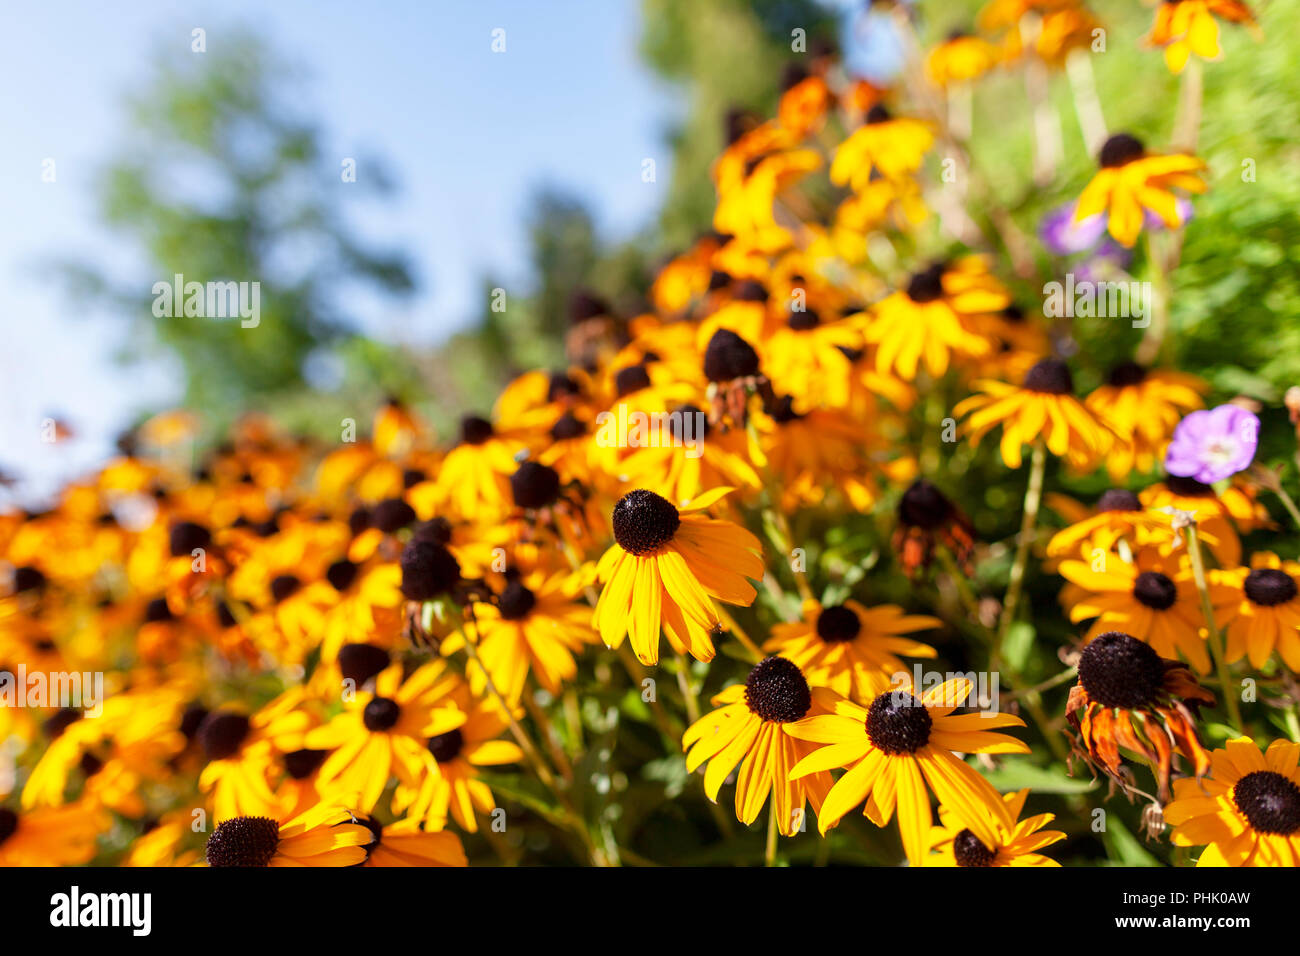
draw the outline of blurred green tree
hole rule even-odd
[[[402,296],[413,289],[412,269],[401,252],[371,250],[358,243],[344,219],[343,206],[356,195],[390,195],[394,187],[378,161],[365,158],[365,175],[350,183],[340,158],[325,156],[320,128],[290,105],[295,75],[255,37],[247,34],[203,56],[162,56],[153,80],[129,102],[129,139],[107,164],[98,190],[102,219],[140,259],[143,272],[128,275],[79,262],[61,262],[60,271],[82,303],[101,306],[132,323],[121,356],[128,359],[160,350],[171,355],[183,370],[186,404],[205,409],[216,426],[248,407],[265,407],[272,400],[294,404],[310,392],[308,359],[332,352],[341,363],[361,353],[369,369],[396,361],[358,348],[356,329],[343,303],[358,295]],[[186,282],[260,282],[260,324],[243,328],[238,317],[154,316],[152,285],[181,273]]]

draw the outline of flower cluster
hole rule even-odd
[[[1203,847],[1201,865],[1300,863],[1300,742],[1254,743],[1265,714],[1242,711],[1237,676],[1278,688],[1294,736],[1300,649],[1300,564],[1260,547],[1246,558],[1242,536],[1274,528],[1260,491],[1286,496],[1275,473],[1254,466],[1262,407],[1242,398],[1205,410],[1209,384],[1167,365],[1169,322],[1153,323],[1134,357],[1109,370],[1093,369],[1014,287],[1012,264],[927,172],[941,150],[973,174],[962,140],[960,90],[994,68],[1052,71],[1086,50],[1096,22],[1080,3],[993,0],[973,34],[956,33],[928,53],[925,74],[948,107],[853,77],[829,54],[791,75],[773,119],[736,123],[711,172],[719,195],[712,231],[662,267],[643,315],[621,316],[594,293],[575,298],[565,369],[524,373],[441,442],[411,400],[387,400],[364,435],[325,445],[248,415],[194,467],[182,451],[197,427],[189,413],[161,414],[127,436],[120,457],[62,489],[48,509],[0,514],[0,556],[11,571],[0,607],[0,672],[103,676],[102,707],[49,699],[0,708],[0,737],[17,740],[12,793],[0,809],[0,863],[254,866],[465,865],[470,850],[513,863],[540,845],[597,865],[646,861],[655,839],[639,835],[627,774],[662,781],[662,802],[734,790],[734,821],[748,827],[768,809],[768,862],[785,836],[842,848],[896,826],[903,856],[914,866],[1049,866],[1043,851],[1087,828],[1027,807],[1044,798],[1014,780],[1014,767],[1036,761],[1041,781],[1084,767],[1162,809],[1176,847]],[[1069,218],[1129,249],[1145,229],[1182,229],[1209,173],[1189,152],[1153,153],[1134,135],[1108,135]],[[1218,53],[1214,16],[1251,23],[1240,4],[1186,0],[1162,4],[1150,42],[1165,48],[1171,69]],[[1025,580],[1054,574],[1065,580],[1058,632],[1078,624],[1056,674],[1030,674],[1024,644],[1051,642],[1026,616]],[[1004,541],[978,478],[1026,470],[1018,535]],[[1219,708],[1225,748],[1211,751],[1201,708]],[[722,842],[735,835],[731,814],[712,806],[713,823]],[[884,839],[866,857],[896,862]],[[1091,488],[1092,509],[1062,491]],[[1065,519],[1052,535],[1042,508]]]

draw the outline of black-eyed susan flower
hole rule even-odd
[[[1184,219],[1172,189],[1201,194],[1208,188],[1199,174],[1206,164],[1193,156],[1176,153],[1165,155],[1149,153],[1140,140],[1126,132],[1110,136],[1099,153],[1100,169],[1080,196],[1074,214],[1074,222],[1108,211],[1108,231],[1115,240],[1125,247],[1133,246],[1144,224],[1144,210],[1149,210],[1171,229],[1182,227]]]
[[[1193,478],[1168,475],[1164,481],[1151,485],[1139,492],[1140,501],[1149,510],[1165,512],[1169,509],[1196,514],[1197,527],[1222,567],[1236,567],[1241,561],[1241,546],[1238,532],[1246,533],[1271,524],[1267,511],[1257,499],[1257,491],[1246,482],[1235,481],[1218,490]],[[1211,535],[1217,540],[1218,544],[1210,543]]]
[[[996,730],[1025,726],[1021,719],[1010,714],[953,713],[968,697],[973,686],[968,678],[954,678],[915,697],[910,679],[899,683],[864,706],[848,700],[826,688],[813,689],[814,702],[827,712],[786,725],[785,732],[796,738],[823,745],[792,768],[793,779],[838,768],[848,771],[836,780],[818,814],[819,828],[823,834],[861,803],[865,815],[878,826],[886,826],[897,809],[904,848],[912,865],[924,865],[933,817],[928,789],[989,847],[999,842],[989,816],[1013,823],[999,794],[976,770],[953,753],[1029,753],[1027,745]]]
[[[746,428],[749,418],[749,406],[755,395],[770,395],[770,383],[761,370],[758,352],[746,339],[730,329],[723,327],[716,330],[707,341],[702,364],[705,376],[708,380],[709,424],[724,427]]]
[[[711,428],[705,412],[696,406],[688,404],[672,410],[666,419],[669,436],[649,445],[635,449],[617,466],[629,485],[659,488],[672,500],[689,500],[708,489],[722,486],[735,487],[743,493],[755,492],[762,487],[762,479],[751,461],[755,454],[748,432],[737,429]]]
[[[974,445],[995,427],[1002,426],[1000,448],[1002,459],[1010,469],[1021,467],[1023,445],[1043,441],[1050,452],[1078,467],[1089,466],[1110,447],[1114,435],[1073,395],[1073,379],[1067,364],[1057,359],[1042,359],[1030,369],[1019,387],[992,380],[980,380],[975,386],[979,393],[962,400],[954,407],[954,416],[967,418],[962,426]]]
[[[459,837],[451,831],[425,831],[420,829],[417,820],[407,819],[384,825],[370,817],[361,817],[358,822],[370,831],[371,839],[364,847],[366,853],[364,867],[467,867],[467,859]]]
[[[760,579],[764,572],[759,539],[738,525],[701,514],[733,489],[719,488],[704,493],[680,508],[648,489],[636,489],[623,496],[613,510],[612,523],[615,542],[600,559],[597,571],[603,586],[592,621],[607,646],[616,647],[629,635],[634,653],[642,664],[657,664],[661,628],[674,650],[708,662],[714,655],[713,635],[722,629],[722,620],[712,600],[743,606],[751,605],[757,593],[747,578]]]
[[[478,832],[477,815],[490,813],[497,806],[488,783],[481,779],[481,769],[519,762],[523,759],[523,752],[514,742],[500,739],[508,723],[498,708],[480,705],[472,701],[467,693],[457,694],[457,702],[468,716],[463,726],[428,738],[427,748],[438,765],[438,774],[425,774],[420,780],[400,782],[394,798],[395,811],[423,824],[431,830],[441,830],[446,824],[449,814],[461,828],[469,832]]]
[[[1177,846],[1206,846],[1198,861],[1198,866],[1300,866],[1300,744],[1284,740],[1274,740],[1263,754],[1252,739],[1244,736],[1227,741],[1224,748],[1212,751],[1210,776],[1201,780],[1183,779],[1174,782],[1174,800],[1163,809],[1164,820],[1174,827],[1169,840]]]
[[[1123,481],[1134,470],[1149,472],[1160,458],[1177,425],[1184,415],[1203,406],[1202,395],[1208,387],[1197,377],[1171,370],[1146,368],[1134,362],[1124,362],[1112,369],[1105,384],[1097,388],[1084,399],[1084,404],[1118,436],[1106,456],[1105,463],[1112,480]]]
[[[0,867],[64,866],[88,863],[95,855],[98,835],[107,831],[112,822],[111,815],[99,807],[76,802],[54,807],[44,807],[18,812],[0,805]]]
[[[906,117],[893,117],[883,105],[877,103],[868,111],[864,123],[837,147],[830,171],[831,181],[837,185],[848,185],[856,192],[866,187],[874,170],[887,178],[897,179],[909,176],[920,168],[924,155],[934,143],[934,134],[930,125],[922,120]]]
[[[1271,552],[1255,552],[1248,567],[1212,573],[1221,584],[1232,587],[1240,599],[1238,603],[1227,605],[1232,617],[1227,627],[1226,661],[1230,664],[1247,656],[1253,668],[1264,668],[1275,649],[1289,670],[1300,674],[1300,593],[1296,586],[1300,578],[1300,563],[1283,560]]]
[[[704,782],[705,793],[715,804],[721,786],[738,764],[735,805],[737,819],[748,825],[757,819],[770,795],[778,831],[788,837],[803,830],[805,806],[810,802],[819,817],[832,779],[825,769],[793,779],[791,769],[812,753],[812,746],[782,731],[806,717],[825,713],[815,703],[807,680],[798,667],[786,658],[769,657],[755,665],[744,684],[731,685],[711,700],[717,709],[692,724],[682,737],[689,773],[708,761]]]
[[[953,31],[945,40],[935,46],[926,57],[926,73],[935,85],[944,88],[957,83],[968,82],[986,73],[998,63],[999,53],[996,47],[981,37],[962,31]]]
[[[538,570],[523,576],[512,572],[494,601],[473,602],[468,609],[466,622],[458,632],[443,640],[440,651],[447,656],[463,649],[466,640],[477,648],[477,661],[470,661],[465,671],[476,696],[483,694],[489,675],[495,688],[511,706],[520,702],[530,672],[540,687],[555,695],[560,692],[564,683],[572,680],[578,671],[575,656],[596,639],[589,606],[575,600],[583,582],[569,573]]]
[[[811,149],[794,149],[774,152],[759,159],[746,169],[746,174],[742,181],[726,191],[721,190],[713,221],[715,229],[744,239],[763,252],[774,253],[789,247],[794,242],[791,232],[778,222],[774,210],[774,204],[780,196],[822,165],[821,154]]]
[[[897,525],[892,538],[892,546],[905,572],[910,576],[929,566],[936,544],[946,547],[958,564],[969,573],[974,551],[974,529],[968,517],[932,483],[925,479],[917,479],[909,486],[900,499],[897,511]]]
[[[859,701],[868,700],[890,688],[894,677],[906,669],[899,657],[934,658],[937,652],[932,647],[903,635],[942,626],[939,619],[925,615],[909,615],[896,605],[887,604],[868,608],[851,599],[837,605],[824,605],[814,600],[804,601],[801,621],[773,625],[772,637],[763,646],[763,650],[789,659],[799,666],[811,685],[828,687],[845,697]]]
[[[211,793],[213,812],[218,819],[246,815],[261,815],[272,811],[279,805],[269,783],[277,755],[301,749],[304,734],[312,725],[311,715],[301,707],[305,695],[301,687],[292,687],[251,716],[233,708],[220,708],[204,715],[194,734],[207,761],[198,781],[200,790]]]
[[[462,419],[458,445],[448,452],[439,469],[436,484],[440,497],[454,515],[469,521],[491,521],[503,514],[508,504],[508,479],[518,466],[515,457],[522,449],[522,443],[506,435],[498,433],[490,420],[477,416],[468,416]]]
[[[455,706],[451,696],[460,680],[441,660],[434,660],[416,670],[404,681],[400,662],[393,665],[376,677],[374,691],[358,691],[343,702],[345,710],[323,726],[310,730],[304,737],[305,748],[332,751],[320,767],[318,786],[324,794],[355,794],[354,805],[361,812],[369,812],[375,807],[394,774],[406,780],[418,779],[424,773],[437,773],[437,767],[426,747],[427,738],[461,727],[467,716]]]
[[[788,511],[821,503],[834,491],[858,511],[868,511],[880,494],[876,476],[892,466],[899,469],[900,476],[909,471],[910,459],[900,459],[897,464],[872,459],[871,452],[876,449],[883,458],[884,444],[843,409],[814,408],[804,413],[795,411],[795,397],[786,395],[775,399],[757,425],[769,473],[777,477],[780,489],[779,506]]]
[[[1049,541],[1045,553],[1052,560],[1077,556],[1090,563],[1102,552],[1113,552],[1124,561],[1143,548],[1153,548],[1167,559],[1186,547],[1184,538],[1174,527],[1174,514],[1169,511],[1156,511],[1145,508],[1137,494],[1122,488],[1111,488],[1102,494],[1091,513],[1079,503],[1062,495],[1050,495],[1048,504],[1073,521],[1069,526],[1058,532]],[[1199,539],[1213,550],[1221,544],[1217,536],[1198,528]]]
[[[1255,22],[1250,9],[1238,0],[1165,0],[1157,6],[1156,16],[1151,32],[1146,39],[1148,46],[1163,47],[1165,60],[1170,71],[1175,74],[1182,73],[1192,53],[1207,61],[1220,58],[1218,17],[1230,22],[1254,26]]]
[[[846,352],[861,348],[862,333],[845,319],[823,319],[817,310],[789,311],[785,324],[773,330],[763,343],[764,367],[776,393],[795,396],[797,411],[806,412],[823,405],[842,409],[849,401],[851,364]]]
[[[336,804],[323,802],[298,816],[281,822],[270,816],[237,816],[221,820],[206,843],[205,862],[209,867],[340,867],[357,865],[365,861],[367,845],[373,836],[369,828],[355,822],[351,811]]]
[[[783,81],[783,90],[778,106],[778,121],[781,127],[799,136],[805,136],[819,127],[824,120],[828,109],[833,101],[833,97],[824,77],[816,73],[810,73],[794,62]]]
[[[977,257],[968,257],[953,263],[937,263],[911,276],[906,287],[891,294],[872,309],[863,329],[865,340],[875,347],[876,370],[882,374],[890,372],[907,381],[913,381],[922,362],[931,376],[938,378],[946,372],[952,357],[980,357],[992,351],[989,341],[975,331],[973,321],[977,316],[1001,310],[1010,303],[1009,297]]]
[[[1201,675],[1211,670],[1200,599],[1191,570],[1185,565],[1185,551],[1175,559],[1163,558],[1153,547],[1140,550],[1130,562],[1109,553],[1098,554],[1096,561],[1062,560],[1058,573],[1084,591],[1074,599],[1068,613],[1073,622],[1093,621],[1085,637],[1088,641],[1113,630],[1129,634],[1151,645],[1161,658],[1184,658]],[[1208,584],[1218,623],[1227,619],[1226,607],[1233,598],[1233,589],[1216,581]]]
[[[1196,733],[1196,709],[1202,704],[1214,704],[1214,695],[1199,685],[1184,663],[1162,658],[1152,646],[1122,632],[1114,631],[1098,636],[1084,647],[1078,665],[1079,681],[1072,687],[1067,705],[1067,718],[1078,735],[1079,750],[1088,762],[1125,786],[1120,748],[1137,755],[1150,765],[1157,781],[1159,799],[1166,800],[1174,757],[1178,754],[1189,760],[1198,779],[1208,771],[1211,762]]]
[[[1060,865],[1038,851],[1065,839],[1065,834],[1059,831],[1041,829],[1054,819],[1054,814],[1044,813],[1020,819],[1030,790],[1022,789],[1002,796],[1012,825],[1007,825],[1001,814],[989,814],[988,827],[997,837],[996,844],[986,844],[946,807],[940,806],[940,823],[931,832],[931,856],[926,859],[926,866],[959,867],[1055,867]]]

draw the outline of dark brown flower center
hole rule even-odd
[[[359,686],[384,670],[390,664],[390,655],[385,649],[368,643],[351,643],[343,646],[338,652],[338,663],[343,677]]]
[[[284,754],[284,763],[289,776],[296,780],[302,780],[311,776],[324,761],[331,751],[325,750],[301,749]]]
[[[565,441],[583,436],[586,432],[586,428],[582,422],[570,413],[566,413],[558,419],[551,430],[551,438],[556,441]]]
[[[1161,690],[1166,668],[1156,651],[1142,641],[1121,632],[1109,632],[1098,636],[1083,648],[1078,665],[1079,680],[1090,699],[1105,707],[1139,709],[1155,701]]]
[[[811,705],[811,694],[809,686],[799,667],[786,658],[769,657],[758,663],[751,671],[746,682],[745,699],[750,711],[763,720],[783,723],[797,721],[806,715]]]
[[[1243,588],[1248,599],[1256,605],[1273,606],[1292,600],[1297,594],[1297,587],[1293,578],[1281,570],[1264,568],[1252,570],[1245,579]]]
[[[647,369],[642,365],[633,365],[619,370],[615,376],[615,385],[618,396],[623,397],[640,390],[650,387],[651,382]]]
[[[439,764],[447,763],[459,756],[464,745],[464,738],[460,729],[454,729],[445,733],[429,738],[427,748]]]
[[[552,373],[549,380],[547,399],[550,403],[564,398],[577,397],[581,395],[581,390],[577,382],[566,373],[557,371]]]
[[[759,371],[759,358],[754,348],[739,335],[727,329],[718,329],[709,341],[704,355],[703,368],[706,377],[712,382],[726,382],[741,378],[756,376]]]
[[[190,556],[195,549],[207,549],[211,544],[211,534],[207,528],[195,522],[181,521],[172,526],[169,536],[169,550],[173,557]]]
[[[336,591],[342,592],[348,589],[355,581],[359,572],[359,566],[351,561],[345,558],[331,564],[326,572],[326,579]]]
[[[498,607],[502,617],[506,620],[520,620],[526,617],[533,609],[536,603],[535,594],[517,580],[511,580],[505,587],[498,598]]]
[[[1177,587],[1170,578],[1159,572],[1147,571],[1139,574],[1134,583],[1133,592],[1134,598],[1144,605],[1155,610],[1167,610],[1177,601]]]
[[[453,529],[449,520],[444,517],[435,517],[417,526],[413,531],[412,539],[431,542],[444,547],[452,541]]]
[[[892,118],[887,108],[881,104],[875,104],[869,110],[865,118],[866,124],[877,124],[887,122]]]
[[[402,576],[401,590],[408,599],[416,601],[426,601],[449,591],[460,577],[461,569],[455,557],[445,548],[433,541],[414,539],[407,544],[400,557]]]
[[[1129,361],[1120,364],[1112,368],[1108,376],[1108,384],[1115,387],[1126,387],[1140,384],[1146,379],[1147,371],[1143,366],[1135,362]]]
[[[380,732],[388,730],[397,724],[401,715],[401,708],[393,699],[377,696],[366,704],[363,713],[363,722],[366,728],[373,732]]]
[[[880,694],[871,702],[865,724],[868,737],[873,745],[888,755],[899,755],[913,753],[928,743],[933,724],[932,719],[921,701],[906,691],[893,691]]]
[[[699,441],[707,437],[708,431],[707,415],[695,405],[688,404],[680,406],[669,416],[668,421],[670,431],[675,440],[679,442],[685,442],[688,438],[693,441]],[[689,431],[686,427],[688,421],[692,423]]]
[[[959,867],[991,867],[996,858],[997,852],[982,843],[976,835],[969,829],[963,829],[954,837],[953,844],[954,859]]]
[[[1103,146],[1099,155],[1099,165],[1104,168],[1113,168],[1121,166],[1140,158],[1145,154],[1145,148],[1141,141],[1127,133],[1119,133],[1110,137]]]
[[[279,844],[279,829],[276,820],[265,817],[236,817],[219,824],[207,843],[205,853],[208,865],[214,867],[266,867],[274,856]]]
[[[950,518],[952,513],[952,504],[936,486],[924,479],[917,479],[907,490],[900,501],[898,512],[900,521],[903,525],[931,529],[944,525]]]
[[[909,298],[918,303],[925,303],[937,300],[942,297],[944,292],[942,282],[944,264],[935,264],[925,269],[912,275],[907,286],[907,294]]]
[[[861,623],[857,615],[851,608],[843,606],[824,607],[818,617],[816,628],[818,636],[824,641],[833,643],[851,641],[859,635],[861,628]]]
[[[628,493],[616,504],[612,514],[613,533],[617,542],[627,553],[639,556],[650,555],[671,541],[680,524],[680,514],[672,503],[655,493],[645,489],[637,489]]]
[[[81,718],[81,712],[74,708],[62,708],[45,722],[42,729],[46,736],[51,740],[57,739],[66,729]],[[0,673],[7,672],[7,668],[0,668]]]
[[[301,581],[293,574],[281,574],[272,579],[270,586],[271,595],[274,602],[279,603],[287,599],[297,592],[301,586]]]
[[[493,436],[494,432],[491,422],[479,416],[466,416],[461,420],[460,439],[462,444],[481,445]]]
[[[529,460],[522,463],[510,480],[512,494],[517,506],[527,509],[540,509],[554,504],[559,497],[560,481],[558,473],[548,466]]]
[[[412,524],[417,520],[416,512],[407,502],[400,498],[390,498],[376,504],[372,510],[370,520],[370,525],[387,534],[395,532]]]
[[[18,818],[15,812],[6,808],[0,807],[0,846],[2,846],[6,840],[16,832],[18,824]]]
[[[1139,499],[1136,494],[1126,489],[1112,488],[1103,493],[1096,506],[1099,513],[1119,511],[1123,512],[1140,511],[1142,507]]]
[[[13,577],[13,586],[16,593],[43,589],[47,582],[47,578],[41,570],[33,566],[23,566],[15,569]]]
[[[794,399],[792,395],[784,395],[774,399],[769,413],[775,422],[783,425],[801,419],[806,416],[794,412]]]
[[[149,623],[159,623],[171,621],[174,617],[165,598],[157,598],[152,600],[146,605],[145,614],[145,621]]]
[[[246,715],[223,711],[216,711],[205,716],[197,731],[197,738],[208,760],[218,760],[228,758],[237,752],[248,734],[250,725],[249,719]]]
[[[1195,478],[1169,475],[1165,480],[1166,487],[1175,494],[1182,497],[1214,497],[1214,492],[1211,486],[1198,481]]]
[[[1290,835],[1300,830],[1300,788],[1291,780],[1279,773],[1272,771],[1254,771],[1239,779],[1232,791],[1233,799],[1238,809],[1247,819],[1254,830],[1258,832],[1282,835]]]
[[[820,316],[815,310],[808,309],[801,311],[790,311],[787,322],[789,328],[796,331],[807,331],[817,328],[820,324]]]
[[[1042,393],[1060,395],[1073,393],[1073,380],[1068,366],[1065,362],[1055,359],[1043,359],[1034,365],[1025,376],[1022,387],[1026,390]]]

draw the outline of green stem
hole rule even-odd
[[[1243,727],[1237,693],[1231,685],[1221,636],[1215,620],[1212,602],[1210,598],[1198,533],[1194,523],[1188,526],[1188,549],[1196,585],[1201,598],[1202,611],[1205,618],[1210,649],[1214,660],[1222,696],[1231,726],[1239,732]]]
[[[1014,621],[1022,593],[1027,561],[1036,526],[1039,507],[1041,502],[1046,456],[1046,448],[1040,439],[1033,444],[1030,475],[1025,497],[1021,528],[1019,533],[1017,547],[1003,604],[1003,608],[992,656],[992,669],[1000,670],[1002,646],[1011,625]]]
[[[1300,528],[1300,511],[1294,501],[1282,486],[1279,479],[1276,489],[1272,489],[1279,498],[1299,530]]]
[[[766,848],[765,855],[765,867],[772,867],[776,866],[776,856],[778,829],[777,812],[775,794],[773,794],[770,801]]]

